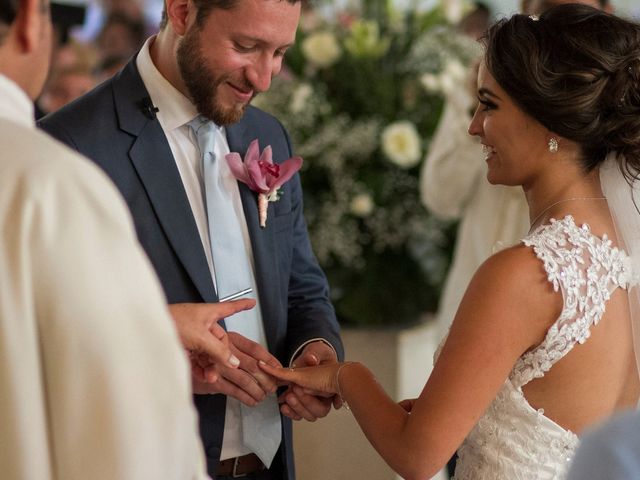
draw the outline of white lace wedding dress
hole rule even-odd
[[[600,238],[591,233],[588,226],[577,227],[571,215],[539,227],[522,241],[533,249],[542,262],[555,291],[562,291],[564,305],[561,315],[548,331],[545,339],[539,346],[520,357],[495,399],[458,450],[459,459],[455,473],[454,480],[506,479],[539,480],[563,479],[578,443],[578,437],[544,415],[544,411],[534,409],[523,395],[522,387],[534,379],[542,377],[578,343],[584,343],[590,335],[590,328],[599,322],[611,293],[617,288],[626,288],[632,277],[629,258],[623,251],[614,247],[606,235]]]

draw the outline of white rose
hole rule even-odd
[[[450,24],[455,25],[459,23],[470,8],[466,4],[470,2],[456,1],[446,1],[441,3],[443,8],[445,17]]]
[[[399,167],[407,169],[419,164],[421,153],[421,142],[416,128],[414,124],[408,121],[400,121],[387,126],[382,133],[382,147],[383,151],[390,161]]]
[[[420,80],[425,89],[429,92],[436,92],[436,93],[441,91],[441,85],[440,78],[438,75],[426,73],[421,76]]]
[[[305,107],[307,102],[312,95],[313,94],[313,90],[311,85],[307,83],[302,83],[304,84],[299,85],[293,93],[291,99],[290,109],[292,113],[296,114],[302,112]]]
[[[365,193],[361,193],[354,196],[350,203],[350,209],[351,213],[359,217],[365,217],[372,213],[374,207],[374,203],[372,198],[369,194]]]
[[[341,55],[341,50],[336,37],[330,32],[326,31],[322,31],[309,35],[302,43],[302,52],[309,61],[319,67],[324,68],[332,65]]]

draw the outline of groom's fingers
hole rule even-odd
[[[276,379],[259,368],[255,359],[232,347],[232,352],[240,361],[239,369],[243,371],[248,375],[252,377],[259,387],[266,393],[274,393],[277,389],[277,384]]]
[[[204,304],[209,308],[209,312],[211,319],[217,322],[238,312],[251,309],[255,306],[256,302],[254,299],[244,299],[234,300],[220,303]]]
[[[324,398],[306,394],[304,392],[300,387],[294,387],[291,393],[287,394],[285,400],[291,409],[306,420],[312,422],[324,417],[330,412],[331,406],[331,398]]]
[[[278,359],[262,346],[258,343],[247,338],[235,332],[229,332],[228,336],[234,347],[255,360],[256,362],[261,360],[266,363],[276,368],[282,366]]]
[[[258,367],[258,361],[262,361],[274,367],[280,367],[281,365],[279,361],[263,347],[258,343],[251,340],[235,332],[229,332],[228,336],[232,345],[232,351],[240,361],[240,368],[245,371],[254,378],[266,393],[273,393],[277,388],[276,379],[262,369]]]
[[[218,394],[218,393],[232,397],[246,405],[251,406],[257,405],[259,403],[253,397],[237,386],[221,377],[219,377],[214,383],[207,383],[201,382],[194,378],[193,385],[193,393],[198,394]]]
[[[302,420],[302,417],[296,413],[290,408],[288,404],[284,403],[286,404],[282,404],[280,410],[282,414],[292,419],[293,420],[298,421]]]
[[[218,368],[222,378],[233,384],[248,394],[258,402],[262,401],[268,393],[261,387],[255,378],[246,372],[240,369],[230,369],[225,367]]]
[[[206,304],[186,303],[169,305],[168,307],[176,325],[181,342],[189,352],[207,354],[216,363],[224,364],[232,368],[237,367],[239,361],[230,351],[226,335],[215,325],[218,321],[239,311],[251,308],[255,305],[255,300],[244,299],[233,302]]]
[[[290,393],[285,396],[285,402],[294,413],[301,417],[310,422],[314,422],[317,418],[307,407],[307,406],[299,396]]]

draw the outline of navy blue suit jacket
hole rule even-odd
[[[149,106],[148,95],[133,59],[120,73],[76,101],[41,121],[41,128],[94,161],[109,175],[124,197],[132,213],[138,237],[158,275],[169,303],[196,302],[214,302],[218,300],[194,218],[180,176],[165,135]],[[302,194],[299,175],[284,184],[281,200],[269,204],[267,227],[260,229],[256,194],[239,182],[240,191],[253,251],[260,302],[269,350],[285,365],[295,350],[307,340],[320,337],[330,341],[342,359],[342,346],[334,311],[329,301],[327,281],[312,252],[303,215]],[[281,162],[293,155],[286,131],[275,118],[250,106],[239,123],[226,127],[229,147],[243,156],[250,142],[258,137],[261,147],[272,145],[274,162]],[[219,460],[223,431],[226,396],[221,395],[195,395],[195,401],[200,417],[200,429],[211,476]],[[287,471],[283,478],[294,479],[291,422],[283,417],[283,462]]]

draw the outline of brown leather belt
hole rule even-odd
[[[265,466],[256,454],[251,453],[240,457],[231,458],[220,461],[216,470],[216,477],[221,476],[225,476],[235,478],[239,478],[266,470]]]

